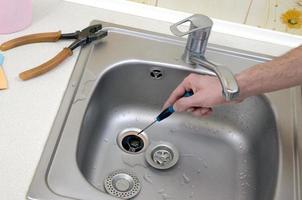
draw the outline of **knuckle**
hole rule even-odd
[[[178,111],[182,111],[183,110],[183,106],[181,102],[176,102],[175,105]]]
[[[196,75],[192,73],[190,74],[183,80],[183,84],[187,86],[191,86],[193,81],[194,80]]]
[[[183,80],[182,84],[185,85],[187,85],[190,81],[190,77],[188,76]]]
[[[188,81],[195,79],[196,75],[197,74],[192,73],[187,76],[187,80],[190,80]]]
[[[179,112],[181,112],[185,110],[183,103],[181,101],[177,101],[174,105],[174,109]]]

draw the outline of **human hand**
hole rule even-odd
[[[222,104],[226,102],[222,95],[222,88],[218,78],[210,76],[193,74],[188,75],[177,87],[171,94],[164,104],[163,108],[173,105],[174,110],[179,112],[186,111],[190,111],[193,115],[198,116],[203,116],[208,115],[212,113],[212,107],[216,105]],[[182,98],[185,91],[193,91],[193,95],[189,97]]]

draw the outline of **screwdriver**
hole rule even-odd
[[[139,135],[140,134],[153,125],[154,123],[159,122],[168,117],[175,112],[174,107],[173,109],[173,105],[170,106],[164,110],[157,116],[155,120],[143,129],[136,135]],[[193,95],[193,91],[186,91],[182,97],[189,97]]]

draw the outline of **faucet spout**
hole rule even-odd
[[[174,24],[170,28],[171,32],[177,36],[181,36],[188,35],[186,47],[183,55],[183,59],[186,63],[191,64],[191,66],[197,65],[204,67],[209,70],[213,72],[218,78],[221,84],[222,88],[222,93],[226,101],[230,101],[239,96],[239,88],[236,80],[234,76],[231,71],[227,68],[222,66],[218,66],[213,63],[209,61],[205,58],[205,51],[207,46],[208,40],[213,23],[211,19],[204,15],[196,14],[194,15]],[[179,30],[177,27],[187,22],[190,22],[190,27],[188,31],[184,32]],[[198,73],[198,70],[195,71]]]
[[[189,59],[197,65],[199,65],[215,73],[215,74],[218,78],[222,87],[222,93],[226,101],[230,101],[235,98],[239,96],[239,88],[236,80],[234,76],[231,71],[227,68],[223,66],[217,66],[213,63],[207,60],[203,57],[195,57],[193,56]]]

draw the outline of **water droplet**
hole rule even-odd
[[[170,134],[172,134],[176,133],[176,129],[170,129]]]
[[[161,189],[157,192],[160,194],[164,193],[166,191],[163,189]]]
[[[183,177],[184,183],[188,184],[191,180],[190,179],[184,172],[182,176]]]
[[[166,191],[163,189],[159,190],[158,192],[161,196],[163,200],[172,199],[172,196],[171,196],[164,192]]]
[[[161,194],[163,200],[172,199],[172,196],[169,195],[165,193],[163,194]]]
[[[185,128],[190,128],[191,127],[190,123],[187,122],[184,124]]]
[[[144,162],[144,157],[139,156],[123,155],[122,154],[122,159],[123,163],[131,167],[140,166],[146,168],[147,168],[147,167]]]
[[[143,177],[145,181],[151,184],[153,183],[152,178],[151,180],[151,175],[150,175],[146,173],[145,173]]]
[[[106,143],[108,143],[109,139],[107,138],[105,138],[104,141]]]
[[[203,164],[205,168],[208,168],[208,163],[205,161],[203,161]]]
[[[75,104],[82,101],[86,100],[87,97],[83,96],[82,96],[78,97],[78,98],[74,100],[73,104]]]

